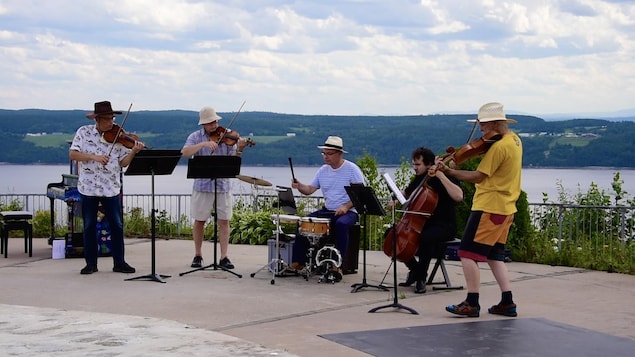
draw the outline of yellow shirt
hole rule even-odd
[[[482,182],[475,184],[476,190],[473,199],[472,210],[504,215],[510,215],[516,212],[516,203],[521,191],[522,145],[520,138],[515,133],[510,132],[491,146],[484,156],[476,170],[483,173],[488,176]]]

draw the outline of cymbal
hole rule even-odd
[[[272,183],[263,179],[258,178],[245,175],[237,175],[236,178],[247,183],[249,183],[253,185],[264,186],[272,186]]]

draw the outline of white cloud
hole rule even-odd
[[[632,1],[571,0],[504,1],[424,0],[417,1],[343,0],[302,1],[268,0],[231,0],[227,1],[147,0],[72,1],[0,0],[0,109],[37,108],[53,109],[90,108],[95,101],[108,99],[122,107],[132,101],[136,110],[175,109],[197,110],[207,104],[223,111],[235,111],[243,100],[248,101],[244,109],[309,114],[412,114],[448,111],[474,112],[484,102],[498,100],[510,108],[527,113],[599,111],[630,108],[635,88],[634,50],[635,6]]]

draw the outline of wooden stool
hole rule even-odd
[[[434,286],[432,290],[458,290],[463,289],[463,286],[453,286],[450,281],[448,273],[444,263],[447,247],[448,245],[453,244],[457,245],[460,243],[460,239],[456,239],[446,242],[440,243],[438,246],[435,266],[434,267],[426,284],[433,285],[446,285],[444,286]],[[435,276],[439,268],[441,268],[444,280],[437,282],[433,282]]]
[[[25,253],[29,253],[29,257],[32,257],[32,239],[33,231],[31,221],[33,217],[32,213],[27,211],[2,211],[0,214],[0,218],[2,219],[1,226],[1,232],[0,253],[4,253],[4,257],[7,258],[8,252],[8,244],[9,232],[15,230],[21,230],[24,232],[25,246]]]

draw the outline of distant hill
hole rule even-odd
[[[265,112],[241,112],[230,127],[244,137],[251,137],[256,143],[255,147],[247,148],[242,161],[245,165],[283,166],[288,164],[288,157],[292,157],[294,164],[310,166],[321,165],[322,159],[316,146],[323,144],[328,135],[340,135],[343,139],[348,158],[354,160],[367,153],[376,159],[379,165],[398,165],[404,160],[409,160],[410,153],[416,146],[426,146],[441,154],[449,146],[460,146],[466,143],[473,128],[466,120],[474,118],[475,114],[449,114],[394,116],[346,116],[285,114]],[[635,122],[627,120],[585,119],[581,118],[556,121],[525,115],[511,114],[518,122],[510,127],[522,137],[524,148],[523,163],[525,167],[578,167],[593,166],[635,168],[635,150],[633,138],[635,134]],[[25,110],[0,110],[0,162],[20,164],[60,164],[68,162],[68,141],[79,126],[92,123],[85,117],[86,111],[64,110],[57,111],[29,109]],[[124,128],[127,132],[136,133],[150,147],[156,149],[180,149],[189,133],[197,129],[198,112],[178,110],[164,111],[131,111]],[[222,117],[221,126],[228,126],[235,113],[219,113]],[[476,127],[472,140],[481,136]]]

